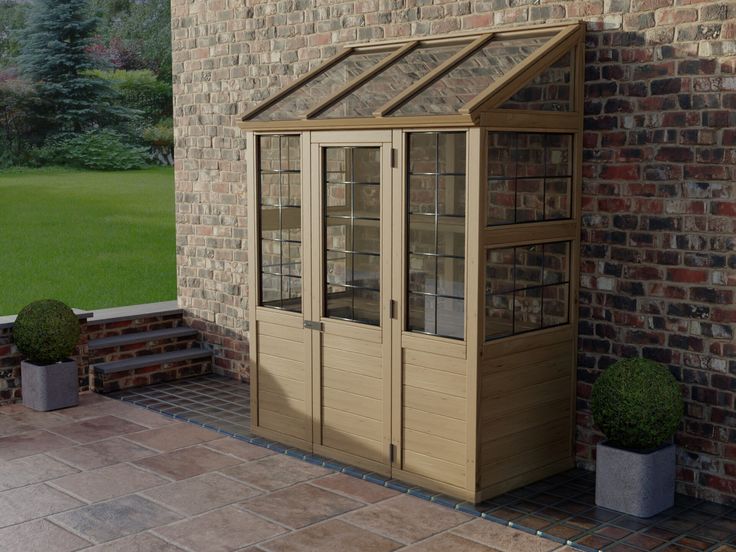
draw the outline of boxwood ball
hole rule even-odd
[[[62,302],[55,300],[39,300],[31,303],[22,309],[18,315],[13,327],[13,339],[18,349],[29,362],[39,365],[47,365],[62,361],[69,357],[75,349],[80,337],[80,324],[72,309]]]
[[[649,450],[662,446],[671,438],[677,429],[683,414],[684,406],[681,392],[676,379],[664,366],[649,360],[638,358],[630,358],[619,361],[604,371],[594,384],[592,392],[592,411],[595,424],[604,434],[611,445],[634,450]]]

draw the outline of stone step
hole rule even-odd
[[[95,373],[110,374],[132,370],[140,368],[190,360],[212,359],[212,351],[198,347],[193,348],[151,355],[144,355],[127,359],[96,364],[90,367]]]
[[[155,342],[161,340],[197,336],[197,330],[187,327],[176,327],[150,331],[125,334],[116,336],[92,340],[89,341],[88,348],[90,351],[117,347],[131,344]]]

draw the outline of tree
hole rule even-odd
[[[89,9],[85,0],[36,0],[31,9],[20,58],[21,66],[26,77],[35,82],[40,101],[37,108],[37,114],[44,123],[43,130],[44,135],[68,132],[77,133],[109,123],[111,119],[125,115],[113,106],[114,93],[107,83],[89,72],[96,67],[88,51],[97,22],[96,18],[88,17]]]
[[[90,0],[91,12],[101,20],[98,29],[99,35],[93,48],[98,55],[109,62],[114,68],[127,70],[150,69],[163,81],[171,83],[171,27],[170,0]]]
[[[20,54],[20,45],[18,40],[19,30],[25,26],[26,14],[28,10],[28,5],[11,0],[0,0],[0,68],[8,67],[13,65],[16,57]]]

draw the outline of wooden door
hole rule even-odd
[[[305,323],[312,327],[313,437],[315,452],[384,474],[391,473],[391,334],[395,307],[392,303],[392,230],[391,226],[392,204],[391,132],[355,132],[351,133],[312,133],[311,161],[311,232],[314,245],[311,290],[313,319]]]

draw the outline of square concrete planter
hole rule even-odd
[[[638,517],[646,518],[651,517],[673,506],[675,494],[675,445],[671,444],[647,453],[643,453],[614,447],[601,442],[597,447],[596,474],[596,505]]]
[[[47,411],[76,406],[79,402],[78,368],[76,362],[72,360],[43,366],[36,365],[25,361],[21,362],[21,378],[23,405],[27,407],[39,411]]]

